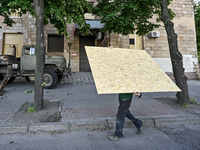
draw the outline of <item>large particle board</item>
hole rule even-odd
[[[85,46],[86,51],[93,76],[97,90],[98,94],[126,93],[132,93],[133,91],[144,92],[170,92],[181,91],[174,83],[162,70],[148,54],[146,51],[142,50],[125,49],[117,48],[93,47]]]
[[[14,44],[16,47],[16,53],[17,57],[21,57],[21,52],[23,44],[23,34],[19,33],[20,34],[14,33],[5,33],[4,36],[4,47],[3,54],[6,55],[7,55],[7,51],[10,45],[12,47]]]

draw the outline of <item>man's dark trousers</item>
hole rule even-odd
[[[134,117],[129,110],[129,109],[131,105],[132,97],[129,99],[125,100],[121,100],[120,95],[119,97],[119,104],[121,105],[119,105],[117,114],[116,119],[116,128],[115,135],[120,138],[124,137],[123,136],[122,132],[123,130],[125,120],[125,116],[126,117],[133,122],[133,124],[137,127],[135,128],[140,128],[142,125],[142,121]]]

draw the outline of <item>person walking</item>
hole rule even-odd
[[[116,117],[116,127],[115,134],[108,137],[109,139],[113,141],[117,141],[123,138],[123,133],[122,133],[124,125],[125,120],[125,116],[126,117],[133,122],[134,125],[136,126],[137,130],[136,134],[141,134],[142,132],[142,125],[143,125],[142,121],[134,117],[129,110],[129,109],[131,105],[133,95],[138,98],[140,98],[142,95],[142,93],[138,92],[134,92],[132,93],[127,93],[119,94],[119,104],[118,111]]]

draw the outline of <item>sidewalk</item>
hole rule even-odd
[[[32,93],[27,94],[23,91],[34,89],[34,83],[23,80],[15,80],[12,84],[8,84],[5,88],[6,93],[2,96],[0,96],[0,133],[20,133],[44,131],[66,131],[88,129],[95,130],[99,130],[113,128],[115,125],[115,120],[118,104],[118,95],[116,94],[104,95],[106,94],[98,95],[97,93],[91,73],[86,73],[80,72],[72,75],[69,79],[65,79],[62,84],[58,84],[56,88],[51,90],[44,90],[44,99],[53,101],[57,100],[61,100],[63,104],[61,114],[62,118],[60,122],[55,123],[21,124],[8,124],[7,122],[11,117],[26,101],[30,102],[34,100],[34,94]],[[144,126],[161,126],[179,124],[191,124],[200,123],[200,105],[191,105],[186,108],[178,105],[175,94],[170,92],[168,93],[143,93],[143,95],[140,99],[134,98],[130,110],[136,117],[144,121]],[[190,93],[190,97],[195,98],[200,102],[200,80],[188,80],[188,84]],[[132,123],[126,119],[125,127],[133,127]]]

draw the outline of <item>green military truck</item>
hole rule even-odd
[[[16,77],[20,76],[25,77],[28,81],[29,77],[34,77],[35,70],[36,66],[36,57],[35,50],[36,52],[35,46],[31,45],[26,45],[22,47],[21,58],[17,58],[16,55],[16,49],[14,45],[10,54],[0,56],[0,80],[2,84],[3,80],[8,80],[8,82],[12,82]],[[67,75],[71,73],[71,69],[70,68],[66,68],[66,60],[64,56],[58,55],[45,55],[45,61],[44,82],[44,87],[47,88],[54,88],[57,84],[63,78],[63,74]]]

